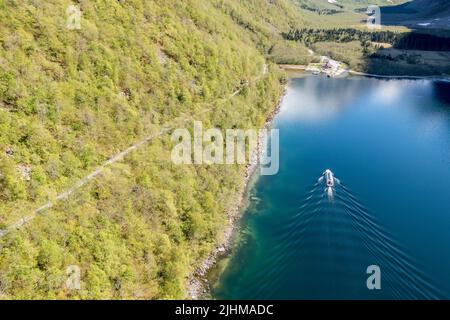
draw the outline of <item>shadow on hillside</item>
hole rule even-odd
[[[382,24],[388,26],[403,26],[417,30],[428,31],[443,29],[450,30],[450,2],[447,0],[413,0],[413,1],[394,6],[386,6],[381,8],[381,16]]]
[[[450,75],[450,49],[443,46],[441,48],[432,46],[426,47],[422,42],[418,46],[404,47],[395,47],[387,49],[380,48],[363,59],[362,71],[370,74],[396,76],[446,76]],[[405,37],[412,37],[415,33],[410,33]]]
[[[366,39],[361,40],[361,43],[363,55],[358,65],[349,65],[360,71],[370,74],[392,76],[446,76],[450,75],[450,37],[437,36],[414,31],[401,33],[396,33],[381,31],[379,32],[369,32],[364,35]]]

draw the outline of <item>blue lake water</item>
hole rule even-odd
[[[213,289],[213,297],[229,299],[417,299],[450,298],[450,83],[422,80],[386,80],[363,78],[331,79],[310,76],[292,79],[281,109],[274,122],[274,127],[280,129],[280,170],[277,175],[260,177],[250,192],[251,202],[243,217],[236,245],[226,267]],[[317,181],[325,169],[331,169],[340,181],[335,187],[333,200],[325,194],[325,185]],[[381,290],[368,290],[366,282],[369,276],[366,272],[369,265],[379,265],[381,273]]]

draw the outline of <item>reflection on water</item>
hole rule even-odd
[[[326,76],[318,76],[313,78],[311,77],[303,78],[304,82],[293,81],[287,90],[285,100],[284,98],[283,112],[278,115],[279,121],[298,121],[305,122],[322,121],[327,120],[347,106],[349,101],[355,99],[359,95],[364,95],[365,86],[359,81],[349,81],[348,83],[331,81],[326,81]],[[341,93],[337,96],[335,92]]]
[[[251,193],[260,200],[251,206],[244,218],[240,241],[227,268],[214,288],[214,296],[219,298],[294,299],[406,299],[450,297],[450,200],[447,195],[450,188],[450,105],[448,101],[448,85],[422,80],[384,80],[357,78],[347,79],[329,79],[322,77],[308,77],[292,80],[275,124],[280,130],[280,174],[261,177]],[[316,183],[318,176],[327,168],[331,168],[343,182],[336,188],[333,202],[327,196],[323,183]],[[369,265],[379,265],[382,273],[382,290],[368,290],[366,269]]]

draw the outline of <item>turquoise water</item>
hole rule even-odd
[[[261,176],[251,191],[251,203],[243,218],[237,244],[224,271],[213,289],[214,298],[237,299],[419,299],[450,298],[450,83],[422,80],[384,80],[364,78],[332,79],[312,76],[292,79],[274,126],[280,129],[280,172],[275,176]],[[317,181],[327,167],[333,171],[341,183],[335,187],[333,200],[326,196],[324,183]],[[371,265],[379,265],[381,272],[381,290],[368,290],[366,268]]]

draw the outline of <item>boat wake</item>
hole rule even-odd
[[[277,231],[278,240],[271,250],[269,259],[261,263],[261,268],[247,288],[246,293],[249,297],[261,299],[272,298],[286,291],[286,287],[292,287],[298,293],[295,298],[378,299],[438,299],[446,296],[431,283],[417,263],[412,257],[364,205],[358,199],[347,186],[334,176],[331,171],[327,169],[286,220],[281,222]],[[377,265],[381,268],[382,289],[370,291],[366,285],[366,268],[371,265]],[[285,274],[296,274],[295,279],[289,278]],[[323,292],[329,290],[330,294],[324,297]],[[301,293],[303,288],[308,288],[308,292]],[[309,288],[318,288],[317,293]]]

